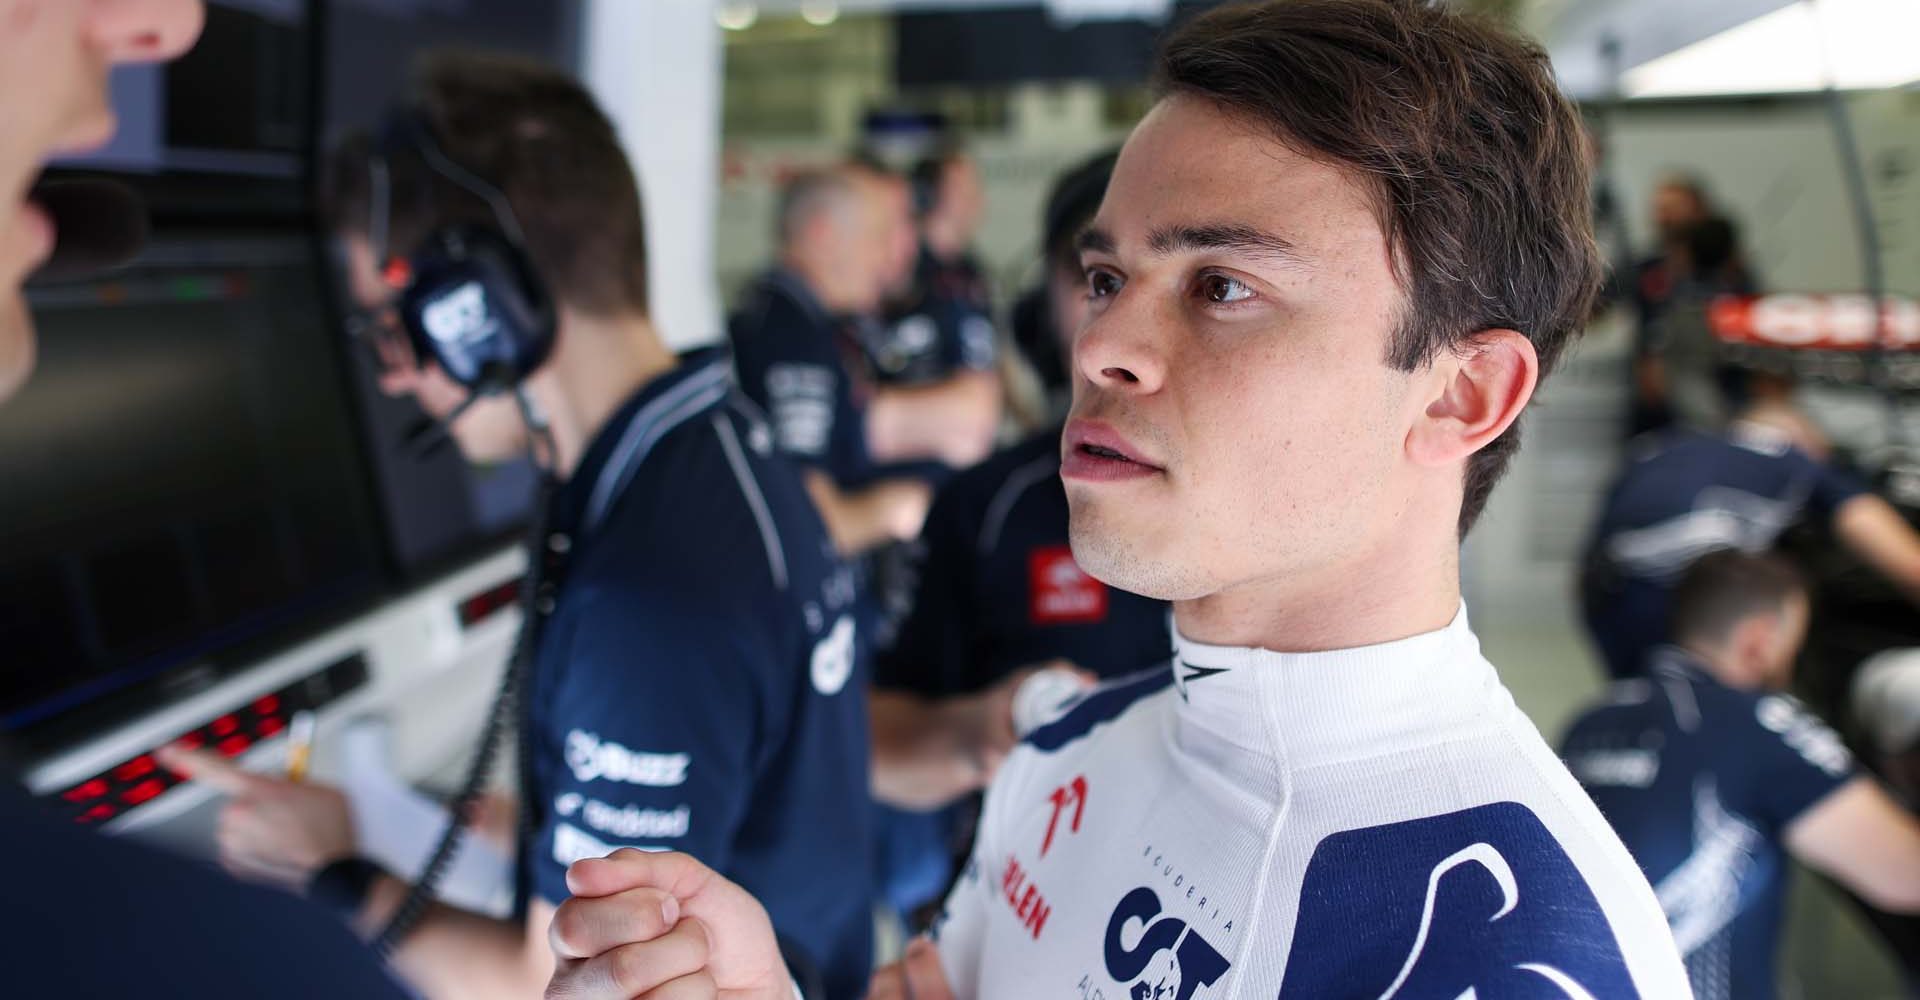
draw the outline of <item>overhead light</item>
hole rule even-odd
[[[742,31],[754,25],[758,21],[759,11],[755,3],[731,0],[720,4],[716,9],[715,18],[720,27],[729,31]]]
[[[837,0],[803,0],[801,7],[801,16],[808,24],[818,27],[829,26],[839,19],[840,11]]]
[[[1066,25],[1096,21],[1143,20],[1158,22],[1166,20],[1172,6],[1172,0],[1046,0],[1045,4],[1050,18],[1055,22]]]
[[[1841,89],[1880,89],[1920,81],[1920,4],[1912,0],[1804,0],[1749,21],[1625,72],[1622,83],[1625,95],[1633,98],[1801,92],[1825,89],[1830,84]]]

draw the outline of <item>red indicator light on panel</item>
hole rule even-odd
[[[255,712],[261,715],[274,715],[279,711],[281,704],[279,696],[270,694],[260,698],[253,703],[252,707]]]
[[[96,778],[87,781],[62,793],[62,797],[68,802],[79,803],[98,798],[106,793],[108,789],[107,780]]]
[[[229,736],[238,730],[239,724],[236,718],[230,714],[215,720],[209,727],[213,735],[219,737]]]
[[[188,749],[197,749],[205,745],[205,739],[203,735],[196,731],[183,735],[174,741],[175,745]]]
[[[149,755],[142,755],[114,769],[111,774],[114,780],[121,782],[130,782],[152,773],[156,767],[154,759]]]
[[[229,757],[236,756],[246,750],[251,744],[251,740],[246,735],[234,735],[222,740],[217,744],[217,748],[220,753]]]
[[[115,814],[114,808],[110,805],[103,803],[93,807],[80,815],[78,821],[84,823],[91,823],[110,818]]]
[[[265,738],[276,735],[285,729],[286,725],[280,718],[265,718],[256,726],[256,737]]]
[[[150,779],[134,787],[121,795],[121,801],[128,805],[139,805],[152,799],[165,791],[166,785],[158,779]]]

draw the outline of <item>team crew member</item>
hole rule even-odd
[[[992,373],[997,361],[997,336],[991,317],[991,303],[985,273],[971,249],[985,210],[985,195],[974,160],[957,148],[940,152],[914,165],[909,178],[918,225],[917,249],[907,293],[890,308],[882,339],[868,347],[878,379],[886,383],[918,384],[940,380],[959,372]]]
[[[612,125],[573,79],[528,62],[450,54],[424,64],[416,90],[417,115],[439,157],[505,193],[534,267],[558,304],[558,333],[550,356],[525,387],[551,421],[555,471],[565,480],[551,503],[546,580],[554,588],[530,674],[525,733],[531,767],[521,807],[532,811],[520,857],[531,894],[519,923],[436,906],[394,953],[396,967],[427,996],[536,996],[554,967],[547,934],[553,907],[567,896],[566,865],[626,844],[699,855],[764,898],[798,957],[822,972],[829,997],[857,997],[871,966],[869,894],[865,890],[868,766],[864,667],[853,614],[853,577],[837,559],[797,476],[772,454],[771,434],[734,390],[725,362],[675,365],[646,314],[645,249],[637,187]],[[235,794],[222,819],[221,842],[228,863],[298,886],[354,849],[339,793],[241,773],[213,758],[186,759],[187,769]],[[393,204],[389,247],[405,252],[443,226],[493,220],[488,206],[429,167],[426,145],[386,155],[391,191],[417,194]],[[331,166],[336,214],[363,308],[387,303],[368,222],[378,213],[366,149],[345,148]],[[527,436],[509,399],[486,399],[451,426],[470,458],[513,452]],[[365,931],[383,926],[407,884],[385,873],[372,880],[354,923]],[[413,372],[418,397],[440,417],[458,394],[437,365]]]
[[[1060,477],[1059,426],[995,455],[943,485],[922,533],[923,558],[911,610],[893,646],[879,654],[872,700],[876,794],[888,803],[918,810],[937,809],[983,786],[1016,742],[1012,703],[1031,667],[1052,662],[1093,665],[1107,678],[1136,672],[1164,661],[1171,647],[1168,604],[1108,587],[1080,570],[1069,548],[1067,499]],[[1085,320],[1088,303],[1073,241],[1098,207],[1114,158],[1106,153],[1062,176],[1046,208],[1051,325],[1065,341]],[[888,849],[915,855],[889,893],[898,909],[908,912],[949,885],[954,848],[969,841],[976,810],[957,807],[924,816],[889,840]]]
[[[1674,644],[1655,651],[1647,677],[1617,683],[1602,703],[1576,720],[1565,741],[1565,759],[1651,879],[1700,1000],[1776,997],[1773,970],[1787,878],[1786,854],[1832,877],[1876,906],[1895,911],[1920,912],[1920,822],[1900,808],[1871,777],[1858,773],[1838,736],[1784,693],[1808,623],[1808,593],[1794,568],[1773,557],[1722,551],[1705,556],[1688,571],[1673,596]]]
[[[0,946],[12,995],[42,997],[251,995],[332,1000],[344,996],[397,1000],[404,994],[381,971],[376,959],[323,914],[274,893],[237,884],[202,867],[129,841],[105,837],[42,814],[7,773],[0,773],[0,875],[14,904],[33,908],[10,921]],[[28,195],[45,157],[97,147],[114,132],[107,82],[110,66],[165,61],[189,49],[198,35],[205,13],[198,0],[0,0],[0,404],[26,381],[34,364],[34,330],[20,284],[45,260],[59,236]]]
[[[1093,227],[1080,238],[1094,313],[1075,341],[1076,397],[1062,448],[1075,560],[1108,585],[1174,601],[1177,651],[1168,667],[1094,694],[1014,751],[989,787],[975,853],[936,936],[879,977],[873,997],[1164,996],[1185,1000],[1234,997],[1685,996],[1686,976],[1645,876],[1482,658],[1459,601],[1458,548],[1516,442],[1511,425],[1586,318],[1599,283],[1578,114],[1556,88],[1545,52],[1443,6],[1391,0],[1290,0],[1209,11],[1177,29],[1158,58],[1159,101],[1127,141]],[[551,988],[570,997],[634,996],[676,976],[708,977],[727,996],[778,996],[766,923],[750,896],[683,855],[630,852],[573,866],[562,946],[594,959],[563,963]],[[711,936],[712,948],[677,951],[659,937],[666,895]],[[644,959],[646,973],[609,982],[606,972]]]
[[[787,185],[779,212],[780,265],[754,283],[729,325],[741,387],[770,415],[779,449],[807,467],[807,486],[841,552],[856,553],[917,536],[931,494],[927,484],[911,477],[880,477],[879,466],[930,460],[959,468],[979,461],[990,449],[998,405],[997,388],[968,378],[922,386],[875,387],[861,349],[857,323],[878,313],[889,269],[891,227],[883,187],[862,169],[842,167],[802,174]]]
[[[1608,492],[1584,557],[1581,588],[1584,621],[1612,677],[1639,676],[1651,649],[1666,641],[1670,593],[1680,573],[1702,554],[1727,547],[1752,552],[1767,549],[1792,525],[1810,514],[1826,519],[1840,542],[1920,603],[1920,539],[1892,505],[1826,464],[1827,442],[1805,417],[1779,401],[1764,400],[1749,407],[1722,435],[1680,428],[1638,440],[1628,465]]]
[[[1659,348],[1660,332],[1670,306],[1688,275],[1675,251],[1684,245],[1688,230],[1712,217],[1712,205],[1701,180],[1682,174],[1673,174],[1659,180],[1649,206],[1656,239],[1655,253],[1635,263],[1629,284],[1635,320],[1632,366],[1634,397],[1629,420],[1629,437],[1670,426],[1675,420],[1669,403],[1667,379]]]

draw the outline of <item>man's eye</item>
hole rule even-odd
[[[1103,270],[1095,269],[1088,269],[1086,276],[1087,293],[1089,297],[1095,299],[1108,297],[1117,293],[1121,286],[1120,280],[1114,275]]]
[[[1225,275],[1209,274],[1200,278],[1200,292],[1210,302],[1221,304],[1233,304],[1252,298],[1254,292],[1243,282]]]

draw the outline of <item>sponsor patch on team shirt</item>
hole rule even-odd
[[[1567,761],[1568,767],[1583,785],[1591,787],[1611,787],[1650,788],[1660,773],[1660,756],[1655,750],[1642,748],[1626,748],[1588,751],[1571,756]]]
[[[827,451],[833,423],[835,394],[833,373],[822,365],[782,363],[769,366],[765,377],[770,414],[782,450],[801,455],[822,455]]]
[[[650,787],[675,787],[685,783],[691,755],[685,753],[637,752],[611,740],[604,740],[596,733],[574,728],[566,735],[565,762],[576,780],[583,782],[599,780]]]
[[[1508,801],[1448,814],[1330,835],[1316,846],[1302,884],[1298,917],[1281,992],[1284,997],[1362,996],[1386,999],[1423,997],[1563,997],[1581,1000],[1638,997],[1610,923],[1572,861],[1531,811]]]
[[[1834,778],[1845,776],[1851,768],[1852,756],[1836,732],[1808,712],[1793,698],[1783,695],[1768,695],[1756,703],[1756,718],[1760,725],[1779,736],[1786,745],[1795,751],[1810,764]]]
[[[586,825],[601,833],[621,838],[672,839],[684,837],[690,829],[691,807],[684,804],[670,810],[643,808],[631,803],[618,806],[574,792],[566,792],[554,799],[555,816],[568,819],[578,816]]]
[[[1108,593],[1105,585],[1089,576],[1077,565],[1067,545],[1037,547],[1029,553],[1030,620],[1036,625],[1091,624],[1105,620],[1108,609]]]
[[[852,673],[855,659],[855,624],[851,615],[843,615],[835,624],[829,634],[816,645],[811,656],[810,674],[813,685],[820,694],[830,697],[840,692],[846,685]]]

